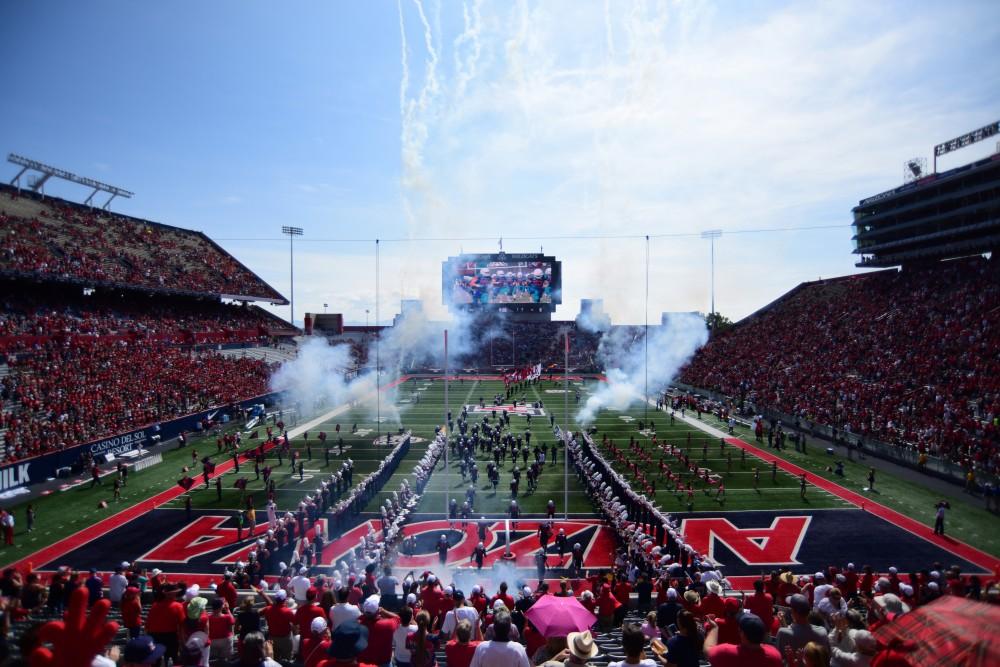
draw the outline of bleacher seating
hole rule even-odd
[[[962,259],[926,268],[872,273],[807,283],[712,340],[700,350],[681,374],[682,382],[754,403],[758,409],[772,408],[796,417],[904,447],[911,447],[995,474],[1000,468],[1000,354],[1000,260]]]
[[[56,199],[41,199],[32,193],[18,194],[16,188],[0,186],[0,273],[12,276],[27,276],[72,281],[90,285],[112,285],[161,291],[253,297],[283,302],[281,295],[201,233],[114,214]]]

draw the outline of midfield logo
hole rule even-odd
[[[146,566],[165,565],[172,571],[203,571],[206,566],[232,565],[238,561],[245,561],[256,540],[267,533],[267,523],[258,523],[252,536],[246,528],[242,533],[242,541],[237,542],[238,532],[232,516],[201,515],[147,551],[135,560]],[[415,536],[419,545],[417,553],[398,556],[396,567],[419,569],[438,566],[440,562],[435,546],[440,534],[448,534],[453,545],[449,548],[447,566],[452,567],[475,567],[470,557],[479,539],[477,522],[470,522],[464,528],[458,521],[435,520],[410,523],[405,528],[405,534]],[[584,552],[584,566],[588,568],[608,568],[612,566],[615,543],[609,529],[593,518],[554,522],[555,532],[562,528],[567,536],[568,548],[561,561],[553,538],[548,545],[548,567],[568,567],[573,543],[580,543]],[[361,545],[369,530],[374,531],[377,541],[381,541],[380,521],[370,519],[340,534],[324,547],[319,565],[331,566]],[[542,522],[535,520],[520,520],[510,530],[511,549],[518,567],[533,568],[535,555],[539,548],[537,531]],[[483,567],[490,568],[506,552],[505,523],[501,520],[491,519],[486,522],[484,545],[488,551]],[[301,535],[291,547],[282,546],[282,558],[302,547]],[[326,519],[318,521],[323,535],[329,535]],[[312,541],[316,528],[309,527],[305,537]]]
[[[544,409],[521,404],[514,406],[505,404],[498,406],[487,405],[483,408],[478,405],[465,405],[466,412],[472,413],[489,414],[493,412],[499,413],[504,412],[510,414],[524,416],[541,417],[545,416]]]
[[[753,566],[799,565],[797,557],[811,521],[812,516],[780,516],[773,519],[770,528],[739,528],[723,517],[689,518],[682,521],[681,530],[687,543],[700,553],[708,555],[712,560],[724,563],[726,558],[718,558],[716,554],[717,547],[720,543],[744,563]]]

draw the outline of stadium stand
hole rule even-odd
[[[2,186],[0,193],[0,352],[5,357],[0,368],[0,439],[5,463],[264,394],[273,360],[259,354],[221,355],[217,348],[234,346],[256,348],[297,332],[291,325],[246,300],[285,301],[281,295],[201,233],[123,216]],[[222,297],[236,298],[244,303],[223,303]]]
[[[285,302],[281,295],[201,233],[120,215],[26,192],[19,193],[13,186],[3,185],[0,189],[0,273],[9,276],[29,276],[81,283],[91,286],[106,285],[193,294],[213,294]]]
[[[689,385],[721,393],[758,410],[774,409],[809,422],[830,426],[893,445],[914,449],[995,474],[1000,468],[1000,357],[1000,264],[995,257],[956,260],[929,267],[885,271],[803,284],[706,344],[682,372],[680,380]]]

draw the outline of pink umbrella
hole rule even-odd
[[[572,632],[579,632],[589,629],[597,620],[596,616],[585,608],[575,597],[559,597],[552,595],[543,595],[526,613],[526,617],[544,637],[549,638],[566,636]]]

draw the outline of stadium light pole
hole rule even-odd
[[[376,442],[379,442],[381,435],[381,423],[380,410],[381,404],[380,381],[380,340],[378,335],[376,335],[375,344],[376,342],[376,392],[377,414],[376,420],[377,426],[377,437]],[[379,239],[375,239],[375,256],[376,260],[375,265],[376,272],[375,279],[375,307],[376,329],[379,321],[380,265],[380,244]]]
[[[290,295],[291,323],[293,327],[295,326],[294,317],[294,256],[293,245],[294,237],[303,235],[303,229],[298,227],[288,226],[282,226],[282,233],[288,235],[290,243]]]
[[[568,455],[569,451],[567,438],[569,413],[568,406],[568,381],[569,365],[569,332],[568,328],[564,333],[564,435],[563,433],[564,447],[564,520],[568,520]]]
[[[444,498],[445,510],[444,517],[446,521],[450,520],[449,492],[450,490],[449,477],[448,451],[450,444],[449,442],[451,437],[448,418],[450,409],[449,401],[448,364],[448,330],[444,329],[444,387],[445,417],[443,429],[446,436],[444,450],[444,458],[445,464],[444,471],[445,489]]]
[[[649,260],[650,256],[649,239],[649,235],[645,235],[645,285],[644,318],[644,400],[643,404],[644,410],[644,420],[648,422],[648,329],[649,324],[648,317],[649,285]]]
[[[714,300],[714,243],[722,234],[722,230],[718,229],[714,229],[712,230],[706,230],[701,233],[701,238],[710,240],[711,254],[711,312],[710,314],[714,316],[715,311]]]

